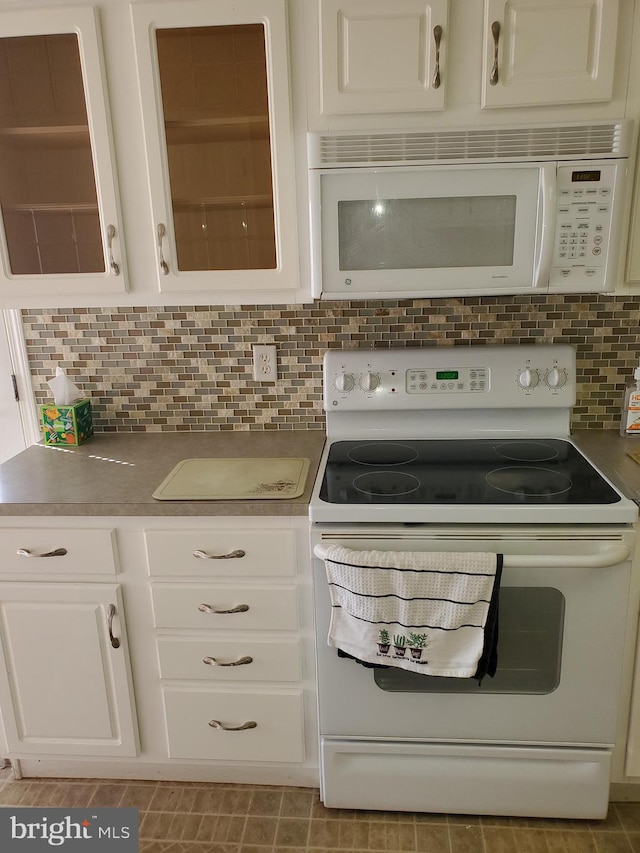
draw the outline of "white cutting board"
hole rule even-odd
[[[159,500],[189,500],[282,499],[299,497],[304,492],[310,461],[306,458],[196,458],[180,461],[152,495]]]

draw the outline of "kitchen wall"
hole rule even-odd
[[[323,429],[321,357],[327,348],[433,346],[541,343],[568,343],[576,347],[578,370],[577,402],[573,414],[573,428],[618,428],[622,390],[640,356],[640,300],[600,295],[569,295],[352,302],[328,302],[291,306],[191,306],[169,308],[24,310],[22,314],[34,387],[39,403],[51,400],[47,383],[60,364],[92,400],[95,429],[101,431]],[[279,382],[269,385],[252,380],[251,344],[274,342],[278,349]]]

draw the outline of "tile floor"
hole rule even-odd
[[[368,853],[375,851],[414,853],[640,853],[640,803],[612,803],[606,821],[557,820],[338,810],[325,810],[315,789],[283,787],[194,783],[167,783],[90,780],[14,780],[10,770],[0,770],[0,806],[127,806],[140,808],[140,853],[302,853]]]

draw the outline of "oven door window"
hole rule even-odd
[[[465,679],[427,676],[392,667],[374,669],[374,681],[380,689],[390,692],[431,693],[466,693],[471,692],[515,694],[549,694],[558,687],[560,680],[565,601],[563,594],[557,589],[549,587],[503,587],[500,591],[498,662],[496,676],[484,678],[480,686],[475,679]]]

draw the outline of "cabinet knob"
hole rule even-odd
[[[243,612],[247,612],[249,609],[249,605],[245,604],[240,604],[230,609],[218,609],[206,603],[199,604],[197,610],[203,613],[218,614],[231,614]]]
[[[494,58],[489,80],[490,85],[495,86],[499,82],[498,59],[499,41],[501,29],[501,25],[498,21],[494,21],[491,26],[491,30],[494,46]]]
[[[34,553],[27,549],[21,548],[17,550],[17,555],[24,557],[34,557],[39,558],[54,557],[65,556],[67,553],[67,549],[63,548],[58,548],[54,550],[48,552],[40,553]]]
[[[244,550],[238,549],[232,551],[225,554],[217,555],[210,554],[202,550],[198,549],[193,552],[194,557],[202,559],[232,559],[245,557],[246,553]]]
[[[254,721],[249,721],[237,726],[231,726],[223,723],[217,720],[211,720],[208,725],[216,729],[226,731],[239,731],[256,728],[258,723]]]
[[[214,666],[231,667],[251,664],[254,659],[250,656],[244,656],[232,661],[221,661],[213,657],[203,657],[203,663],[210,666]]]

